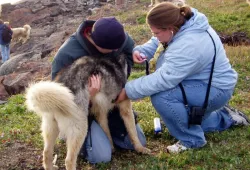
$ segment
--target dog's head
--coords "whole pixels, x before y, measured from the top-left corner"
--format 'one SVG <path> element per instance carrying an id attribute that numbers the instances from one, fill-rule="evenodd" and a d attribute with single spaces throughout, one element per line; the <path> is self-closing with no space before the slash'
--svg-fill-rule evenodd
<path id="1" fill-rule="evenodd" d="M 26 29 L 26 30 L 30 30 L 31 29 L 30 25 L 27 24 L 22 27 Z"/>

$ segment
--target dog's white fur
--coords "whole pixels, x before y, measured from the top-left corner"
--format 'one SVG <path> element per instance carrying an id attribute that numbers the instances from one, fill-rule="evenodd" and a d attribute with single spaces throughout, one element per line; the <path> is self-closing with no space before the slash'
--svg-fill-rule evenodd
<path id="1" fill-rule="evenodd" d="M 87 134 L 88 125 L 87 118 L 88 108 L 80 108 L 75 104 L 74 99 L 75 97 L 68 88 L 58 83 L 46 81 L 31 86 L 27 92 L 26 97 L 26 102 L 28 109 L 33 111 L 42 117 L 42 127 L 41 125 L 43 140 L 44 138 L 43 164 L 44 168 L 47 170 L 57 169 L 57 167 L 52 164 L 55 141 L 59 134 L 66 138 L 67 151 L 67 155 L 65 160 L 66 168 L 68 170 L 75 170 L 78 153 L 82 145 Z"/>
<path id="2" fill-rule="evenodd" d="M 170 2 L 180 7 L 184 5 L 185 5 L 186 1 L 184 0 L 151 0 L 151 4 L 148 6 L 151 7 L 157 4 L 165 1 L 166 2 Z"/>
<path id="3" fill-rule="evenodd" d="M 12 28 L 13 33 L 12 37 L 12 41 L 21 41 L 22 43 L 26 43 L 27 41 L 30 37 L 31 28 L 30 25 L 26 24 L 27 25 L 22 26 L 24 27 Z"/>

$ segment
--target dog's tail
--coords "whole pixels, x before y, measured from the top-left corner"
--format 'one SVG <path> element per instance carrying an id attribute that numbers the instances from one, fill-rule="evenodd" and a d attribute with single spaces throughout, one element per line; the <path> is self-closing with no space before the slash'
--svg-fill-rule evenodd
<path id="1" fill-rule="evenodd" d="M 68 88 L 63 85 L 62 84 L 50 81 L 43 81 L 33 84 L 31 84 L 26 90 L 26 104 L 28 108 L 28 110 L 33 111 L 39 115 L 48 114 L 62 114 L 66 116 L 69 115 L 76 116 L 77 118 L 78 108 L 74 101 L 74 96 Z"/>

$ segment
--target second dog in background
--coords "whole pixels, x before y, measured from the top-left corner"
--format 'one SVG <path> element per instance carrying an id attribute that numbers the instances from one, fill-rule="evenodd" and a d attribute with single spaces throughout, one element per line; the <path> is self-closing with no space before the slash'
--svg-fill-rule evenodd
<path id="1" fill-rule="evenodd" d="M 31 29 L 30 25 L 27 24 L 22 27 L 12 28 L 13 33 L 12 40 L 13 41 L 17 41 L 17 42 L 21 41 L 23 45 L 25 42 L 26 44 L 26 42 L 30 37 L 30 33 Z"/>

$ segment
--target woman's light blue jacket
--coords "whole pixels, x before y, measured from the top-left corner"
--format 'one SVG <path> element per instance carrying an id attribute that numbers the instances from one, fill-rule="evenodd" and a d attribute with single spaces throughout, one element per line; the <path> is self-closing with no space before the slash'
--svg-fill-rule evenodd
<path id="1" fill-rule="evenodd" d="M 157 61 L 156 67 L 156 71 L 150 74 L 128 82 L 126 83 L 125 88 L 127 96 L 131 99 L 138 99 L 171 89 L 177 86 L 181 82 L 185 80 L 200 80 L 207 83 L 209 79 L 214 53 L 214 46 L 212 40 L 206 30 L 211 34 L 216 46 L 216 54 L 217 52 L 212 82 L 212 86 L 222 89 L 230 89 L 234 88 L 237 82 L 237 73 L 231 66 L 227 57 L 222 43 L 218 35 L 209 24 L 207 17 L 192 7 L 193 17 L 185 23 L 176 34 L 169 43 L 167 49 L 161 53 Z M 149 41 L 142 45 L 136 46 L 133 51 L 139 51 L 145 54 L 149 60 L 153 57 L 159 43 L 158 39 L 156 37 L 152 37 Z"/>

